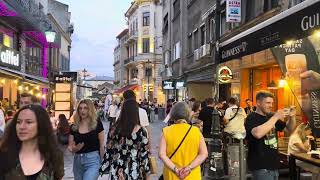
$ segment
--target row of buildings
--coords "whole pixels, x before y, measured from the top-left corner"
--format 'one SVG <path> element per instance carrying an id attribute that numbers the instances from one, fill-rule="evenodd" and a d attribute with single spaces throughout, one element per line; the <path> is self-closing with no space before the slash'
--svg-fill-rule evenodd
<path id="1" fill-rule="evenodd" d="M 44 106 L 52 99 L 54 75 L 62 71 L 70 71 L 70 65 L 71 36 L 74 30 L 74 28 L 70 21 L 71 14 L 67 5 L 55 0 L 0 0 L 0 52 L 1 56 L 0 67 L 0 99 L 8 99 L 11 106 L 15 105 L 21 93 L 24 92 L 32 93 L 42 100 Z"/>
<path id="2" fill-rule="evenodd" d="M 272 90 L 277 96 L 276 108 L 291 104 L 299 104 L 289 88 L 283 87 L 278 87 L 278 82 L 284 79 L 285 74 L 277 58 L 279 54 L 273 47 L 285 43 L 285 38 L 299 39 L 301 32 L 294 34 L 288 28 L 294 25 L 294 21 L 287 27 L 277 27 L 278 21 L 309 6 L 314 8 L 317 0 L 272 0 L 257 1 L 247 0 L 241 0 L 241 22 L 235 23 L 227 22 L 226 0 L 134 0 L 125 14 L 128 24 L 128 28 L 123 30 L 117 37 L 118 45 L 114 50 L 114 63 L 115 83 L 118 89 L 115 93 L 120 93 L 127 89 L 134 89 L 138 94 L 140 99 L 147 99 L 151 101 L 157 98 L 158 103 L 162 104 L 169 99 L 181 100 L 193 98 L 203 100 L 208 97 L 214 97 L 221 100 L 226 100 L 233 96 L 239 96 L 242 106 L 247 98 L 254 99 L 256 92 L 262 89 Z M 284 46 L 293 51 L 296 42 Z M 258 33 L 260 29 L 267 29 L 264 36 Z M 318 27 L 319 18 L 313 22 L 313 27 Z M 272 28 L 280 28 L 279 32 L 271 33 Z M 249 44 L 255 39 L 261 41 L 253 45 Z"/>

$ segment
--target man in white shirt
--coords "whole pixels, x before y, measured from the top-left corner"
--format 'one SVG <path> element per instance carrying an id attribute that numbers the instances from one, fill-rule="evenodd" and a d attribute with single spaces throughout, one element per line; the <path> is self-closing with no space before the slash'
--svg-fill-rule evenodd
<path id="1" fill-rule="evenodd" d="M 109 120 L 111 124 L 115 122 L 117 115 L 118 110 L 118 106 L 117 106 L 115 101 L 113 101 L 111 105 L 110 105 L 107 114 L 108 112 L 108 120 Z"/>
<path id="2" fill-rule="evenodd" d="M 111 105 L 113 99 L 111 94 L 110 93 L 106 96 L 104 105 L 104 109 L 105 115 L 104 113 L 105 117 L 104 117 L 106 120 L 107 116 L 106 118 L 108 110 L 110 105 Z"/>
<path id="3" fill-rule="evenodd" d="M 246 116 L 244 109 L 236 105 L 237 104 L 237 100 L 234 98 L 230 98 L 229 103 L 229 108 L 226 109 L 224 119 L 223 117 L 225 126 L 224 131 L 225 132 L 231 135 L 242 134 L 246 132 L 245 130 L 244 123 Z"/>

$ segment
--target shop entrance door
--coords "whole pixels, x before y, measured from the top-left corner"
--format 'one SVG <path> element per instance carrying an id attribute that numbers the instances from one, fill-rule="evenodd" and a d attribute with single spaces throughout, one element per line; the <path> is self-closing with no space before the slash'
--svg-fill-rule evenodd
<path id="1" fill-rule="evenodd" d="M 226 83 L 228 84 L 220 84 L 219 87 L 219 101 L 227 101 L 228 103 L 229 98 L 230 100 L 231 94 L 231 83 Z"/>

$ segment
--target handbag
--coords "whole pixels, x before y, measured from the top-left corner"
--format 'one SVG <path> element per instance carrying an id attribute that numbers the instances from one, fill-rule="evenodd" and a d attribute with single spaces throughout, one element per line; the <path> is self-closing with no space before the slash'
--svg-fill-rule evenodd
<path id="1" fill-rule="evenodd" d="M 158 169 L 157 164 L 156 157 L 154 156 L 150 156 L 149 158 L 150 166 L 150 170 L 151 174 L 157 174 Z"/>
<path id="2" fill-rule="evenodd" d="M 190 125 L 190 127 L 187 132 L 178 146 L 173 153 L 169 158 L 170 159 L 171 159 L 180 147 L 184 141 L 186 137 L 189 133 L 192 127 L 192 125 Z M 164 180 L 164 178 L 162 174 L 159 178 L 159 180 Z"/>

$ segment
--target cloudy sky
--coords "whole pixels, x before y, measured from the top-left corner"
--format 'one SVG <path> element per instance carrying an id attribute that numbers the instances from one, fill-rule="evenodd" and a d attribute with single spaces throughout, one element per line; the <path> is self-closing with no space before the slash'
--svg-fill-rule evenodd
<path id="1" fill-rule="evenodd" d="M 126 26 L 124 14 L 129 7 L 132 0 L 58 0 L 61 2 L 69 5 L 69 10 L 72 14 L 71 20 L 74 24 L 75 28 L 75 32 L 72 36 L 71 65 L 71 70 L 79 70 L 85 68 L 90 72 L 100 75 L 114 76 L 113 71 L 113 49 L 117 44 L 116 37 Z"/>

